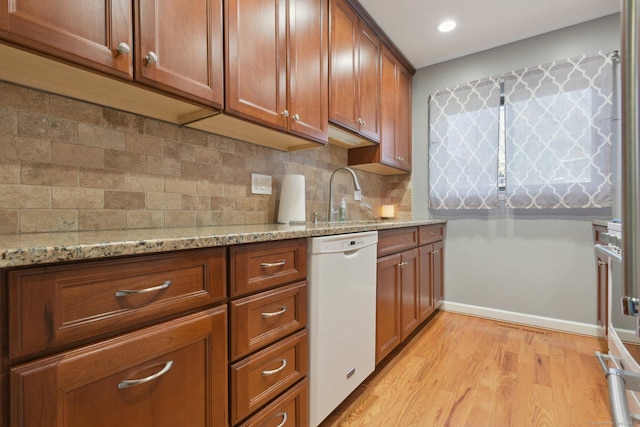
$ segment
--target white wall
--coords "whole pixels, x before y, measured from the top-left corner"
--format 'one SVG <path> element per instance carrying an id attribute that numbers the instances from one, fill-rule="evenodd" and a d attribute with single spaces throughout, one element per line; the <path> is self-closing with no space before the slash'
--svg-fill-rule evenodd
<path id="1" fill-rule="evenodd" d="M 501 311 L 525 314 L 514 320 L 543 325 L 536 316 L 558 320 L 560 324 L 594 325 L 596 321 L 596 285 L 591 223 L 592 219 L 610 219 L 612 210 L 572 210 L 568 212 L 535 212 L 517 213 L 512 210 L 504 209 L 481 213 L 456 212 L 452 214 L 428 210 L 428 148 L 428 95 L 441 88 L 509 71 L 593 52 L 619 49 L 619 15 L 612 15 L 589 22 L 418 70 L 413 80 L 413 163 L 412 186 L 414 219 L 448 218 L 446 242 L 445 275 L 445 306 L 483 314 L 500 313 L 499 317 L 512 315 Z"/>

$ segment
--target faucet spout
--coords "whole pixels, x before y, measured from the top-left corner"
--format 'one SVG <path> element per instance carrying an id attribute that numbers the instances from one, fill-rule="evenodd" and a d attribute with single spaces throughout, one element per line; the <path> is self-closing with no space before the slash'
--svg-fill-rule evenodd
<path id="1" fill-rule="evenodd" d="M 336 173 L 342 170 L 346 171 L 350 173 L 352 177 L 355 191 L 360 192 L 361 188 L 357 177 L 354 171 L 350 168 L 345 166 L 337 169 L 333 172 L 330 178 L 329 187 L 329 202 L 327 220 L 329 222 L 331 222 L 333 211 L 333 201 L 332 197 L 333 189 L 332 185 L 334 176 L 336 175 Z"/>

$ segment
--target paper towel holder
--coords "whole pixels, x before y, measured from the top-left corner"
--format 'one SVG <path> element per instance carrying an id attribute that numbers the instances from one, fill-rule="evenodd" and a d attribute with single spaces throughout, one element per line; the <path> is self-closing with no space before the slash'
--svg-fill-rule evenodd
<path id="1" fill-rule="evenodd" d="M 305 175 L 290 174 L 284 175 L 281 187 L 280 198 L 277 222 L 281 224 L 306 224 L 306 219 L 305 202 L 306 198 L 305 191 Z"/>

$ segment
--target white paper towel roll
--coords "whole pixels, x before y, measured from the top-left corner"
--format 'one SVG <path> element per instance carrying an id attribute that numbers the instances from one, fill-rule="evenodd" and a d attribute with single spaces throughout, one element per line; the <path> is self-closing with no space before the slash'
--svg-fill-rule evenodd
<path id="1" fill-rule="evenodd" d="M 304 175 L 285 175 L 283 178 L 280 197 L 280 201 L 277 222 L 287 224 L 293 222 L 305 222 L 306 218 L 305 207 L 305 179 Z"/>

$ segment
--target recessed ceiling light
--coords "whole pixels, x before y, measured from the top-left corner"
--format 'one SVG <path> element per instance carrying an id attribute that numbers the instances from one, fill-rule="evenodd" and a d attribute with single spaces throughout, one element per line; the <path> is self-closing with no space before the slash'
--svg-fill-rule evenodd
<path id="1" fill-rule="evenodd" d="M 438 29 L 441 32 L 447 32 L 451 31 L 456 28 L 457 24 L 455 21 L 451 20 L 445 20 L 439 24 Z"/>

